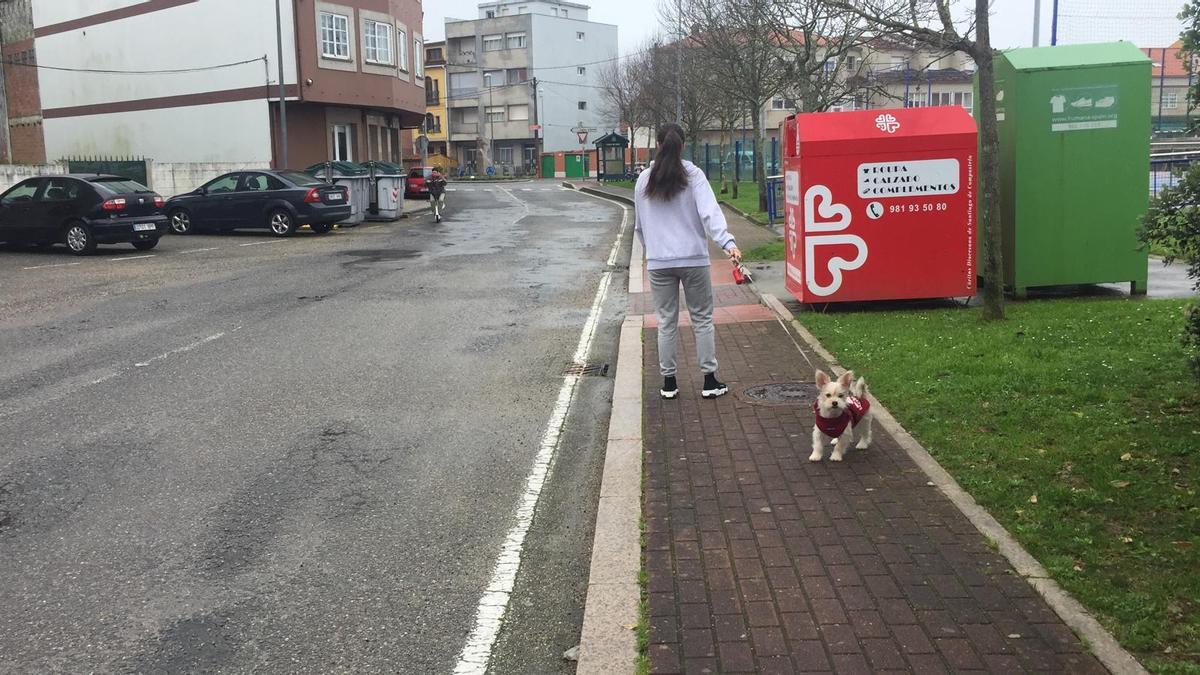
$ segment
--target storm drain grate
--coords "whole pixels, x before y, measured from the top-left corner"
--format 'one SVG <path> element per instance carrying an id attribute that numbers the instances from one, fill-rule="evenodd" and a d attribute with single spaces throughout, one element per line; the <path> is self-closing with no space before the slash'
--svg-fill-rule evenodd
<path id="1" fill-rule="evenodd" d="M 782 382 L 757 385 L 746 388 L 741 393 L 744 400 L 750 403 L 773 405 L 808 405 L 814 402 L 817 398 L 818 389 L 815 384 L 807 382 Z"/>
<path id="2" fill-rule="evenodd" d="M 606 363 L 584 363 L 576 362 L 568 365 L 563 371 L 562 375 L 595 376 L 603 377 L 608 375 L 610 366 Z"/>

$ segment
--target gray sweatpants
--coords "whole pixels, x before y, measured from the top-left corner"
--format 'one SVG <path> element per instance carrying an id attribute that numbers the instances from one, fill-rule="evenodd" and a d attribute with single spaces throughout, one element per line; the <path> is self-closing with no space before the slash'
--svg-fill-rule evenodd
<path id="1" fill-rule="evenodd" d="M 676 375 L 677 369 L 677 330 L 679 306 L 679 288 L 682 283 L 686 303 L 693 327 L 700 368 L 703 373 L 715 373 L 718 367 L 715 348 L 715 338 L 712 320 L 713 302 L 710 267 L 686 267 L 650 270 L 649 275 L 658 323 L 658 343 L 661 373 L 664 377 Z"/>

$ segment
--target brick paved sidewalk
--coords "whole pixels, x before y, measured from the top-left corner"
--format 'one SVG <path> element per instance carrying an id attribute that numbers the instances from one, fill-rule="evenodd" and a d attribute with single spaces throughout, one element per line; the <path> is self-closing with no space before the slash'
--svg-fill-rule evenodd
<path id="1" fill-rule="evenodd" d="M 680 330 L 680 399 L 660 400 L 655 329 L 644 330 L 644 505 L 649 605 L 649 652 L 652 673 L 823 672 L 1106 672 L 1061 620 L 923 474 L 878 424 L 873 448 L 851 451 L 843 463 L 808 463 L 813 415 L 810 407 L 750 404 L 738 397 L 746 386 L 771 382 L 809 381 L 813 373 L 783 328 L 770 317 L 734 309 L 739 318 L 716 325 L 721 378 L 731 386 L 731 394 L 714 401 L 701 400 L 694 344 L 689 330 Z M 735 303 L 738 289 L 717 289 L 717 297 Z M 634 297 L 633 311 L 651 311 L 645 299 Z"/>

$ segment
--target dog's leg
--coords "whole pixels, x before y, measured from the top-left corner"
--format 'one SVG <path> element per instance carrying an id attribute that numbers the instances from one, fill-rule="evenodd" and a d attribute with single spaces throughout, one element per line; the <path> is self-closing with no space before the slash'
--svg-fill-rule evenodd
<path id="1" fill-rule="evenodd" d="M 856 446 L 857 449 L 868 449 L 873 440 L 873 413 L 870 412 L 862 419 L 861 424 L 865 426 L 862 438 L 861 438 Z"/>
<path id="2" fill-rule="evenodd" d="M 848 425 L 841 436 L 837 439 L 837 443 L 830 457 L 830 461 L 842 461 L 844 457 L 845 453 L 854 442 L 853 431 L 852 426 Z"/>
<path id="3" fill-rule="evenodd" d="M 824 435 L 818 428 L 814 426 L 812 440 L 812 452 L 809 457 L 809 461 L 816 462 L 821 461 L 824 455 Z"/>

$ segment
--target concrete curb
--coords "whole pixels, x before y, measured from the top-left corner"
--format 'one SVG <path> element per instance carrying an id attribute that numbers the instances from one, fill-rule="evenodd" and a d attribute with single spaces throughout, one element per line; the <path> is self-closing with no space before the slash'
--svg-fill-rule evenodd
<path id="1" fill-rule="evenodd" d="M 989 513 L 977 503 L 916 439 L 898 421 L 872 394 L 870 401 L 877 420 L 899 444 L 930 480 L 970 521 L 980 533 L 996 544 L 997 549 L 1043 598 L 1054 611 L 1086 644 L 1105 667 L 1115 675 L 1142 675 L 1148 672 L 1084 607 L 1053 580 L 1046 569 Z M 811 349 L 828 362 L 837 375 L 846 370 L 775 296 L 764 294 L 762 298 L 765 304 L 789 324 Z"/>
<path id="2" fill-rule="evenodd" d="M 576 673 L 583 675 L 631 674 L 635 672 L 638 650 L 635 630 L 639 622 L 641 553 L 640 531 L 643 439 L 642 434 L 642 341 L 643 319 L 641 315 L 625 317 L 620 335 L 611 415 L 595 530 Z M 630 263 L 630 290 L 640 287 L 643 274 L 641 242 L 635 237 Z M 591 193 L 598 198 L 611 197 Z"/>

